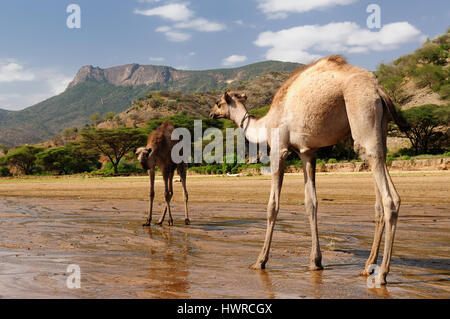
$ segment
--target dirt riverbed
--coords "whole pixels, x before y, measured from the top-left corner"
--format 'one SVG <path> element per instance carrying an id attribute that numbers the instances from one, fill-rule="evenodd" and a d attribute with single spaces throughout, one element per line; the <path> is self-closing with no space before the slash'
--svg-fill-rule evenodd
<path id="1" fill-rule="evenodd" d="M 308 219 L 304 212 L 302 175 L 287 175 L 282 195 L 282 203 L 267 270 L 255 271 L 248 268 L 256 259 L 263 242 L 265 230 L 265 207 L 270 185 L 270 177 L 232 178 L 206 177 L 187 177 L 190 196 L 191 226 L 185 226 L 181 186 L 176 182 L 173 208 L 175 227 L 161 226 L 142 227 L 147 207 L 147 180 L 143 178 L 0 180 L 0 297 L 7 298 L 248 298 L 450 298 L 450 175 L 446 172 L 395 173 L 393 179 L 403 200 L 394 247 L 394 252 L 387 287 L 367 289 L 366 278 L 358 276 L 369 254 L 373 236 L 373 179 L 370 174 L 320 174 L 317 179 L 319 206 L 319 232 L 325 270 L 317 272 L 309 271 L 310 234 Z M 67 289 L 66 282 L 68 276 L 67 265 L 77 264 L 81 270 L 81 289 Z M 162 209 L 162 181 L 156 183 L 157 199 L 155 222 Z"/>

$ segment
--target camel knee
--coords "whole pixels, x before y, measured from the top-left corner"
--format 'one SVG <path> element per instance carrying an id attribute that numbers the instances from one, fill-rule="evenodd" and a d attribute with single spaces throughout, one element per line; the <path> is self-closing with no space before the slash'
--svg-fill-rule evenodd
<path id="1" fill-rule="evenodd" d="M 306 212 L 310 215 L 314 215 L 317 210 L 318 204 L 317 198 L 312 199 L 308 200 L 305 202 L 305 206 Z"/>
<path id="2" fill-rule="evenodd" d="M 149 198 L 152 200 L 153 200 L 155 196 L 155 192 L 153 191 L 152 190 L 149 194 Z"/>
<path id="3" fill-rule="evenodd" d="M 167 191 L 165 193 L 165 199 L 166 201 L 170 201 L 173 195 L 173 192 Z"/>
<path id="4" fill-rule="evenodd" d="M 187 192 L 185 192 L 184 197 L 185 201 L 188 202 L 189 196 Z"/>
<path id="5" fill-rule="evenodd" d="M 401 200 L 399 196 L 398 195 L 394 198 L 393 203 L 395 208 L 397 212 L 397 216 L 398 214 L 398 212 L 401 204 Z"/>
<path id="6" fill-rule="evenodd" d="M 396 222 L 398 218 L 398 210 L 395 205 L 393 200 L 389 200 L 386 205 L 384 209 L 384 214 L 385 222 L 391 224 Z"/>
<path id="7" fill-rule="evenodd" d="M 272 222 L 275 221 L 277 214 L 277 206 L 275 202 L 274 201 L 270 201 L 267 207 L 267 218 L 268 222 Z"/>

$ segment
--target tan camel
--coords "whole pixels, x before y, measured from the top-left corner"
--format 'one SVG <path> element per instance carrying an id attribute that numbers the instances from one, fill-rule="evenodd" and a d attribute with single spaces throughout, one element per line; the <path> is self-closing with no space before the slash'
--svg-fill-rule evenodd
<path id="1" fill-rule="evenodd" d="M 349 64 L 340 56 L 329 56 L 296 71 L 279 89 L 266 116 L 258 119 L 249 115 L 245 106 L 246 95 L 242 94 L 225 92 L 212 108 L 210 114 L 211 118 L 228 118 L 244 129 L 247 139 L 251 142 L 261 142 L 261 136 L 256 129 L 267 129 L 266 142 L 272 147 L 270 156 L 272 176 L 272 185 L 267 211 L 267 229 L 263 248 L 253 268 L 262 270 L 268 260 L 273 231 L 279 208 L 280 195 L 283 179 L 285 160 L 291 150 L 297 152 L 301 158 L 303 164 L 305 188 L 305 208 L 310 220 L 312 243 L 312 249 L 310 257 L 310 270 L 322 270 L 322 266 L 317 225 L 317 202 L 315 180 L 316 152 L 319 148 L 336 144 L 351 135 L 354 140 L 354 147 L 358 154 L 371 165 L 375 177 L 376 187 L 375 219 L 376 225 L 374 242 L 362 275 L 369 275 L 369 265 L 376 264 L 380 242 L 385 224 L 386 230 L 384 254 L 378 277 L 379 283 L 386 283 L 400 203 L 400 198 L 393 184 L 385 163 L 388 111 L 398 124 L 403 125 L 391 100 L 383 90 L 371 72 Z M 278 152 L 274 151 L 271 133 L 275 127 L 278 131 Z"/>
<path id="2" fill-rule="evenodd" d="M 162 173 L 165 187 L 165 199 L 166 205 L 162 216 L 156 224 L 160 225 L 163 223 L 167 210 L 169 215 L 168 225 L 173 226 L 173 219 L 171 213 L 170 202 L 173 195 L 173 185 L 172 185 L 175 168 L 180 176 L 184 194 L 185 218 L 185 224 L 188 225 L 190 224 L 188 213 L 188 193 L 186 187 L 186 164 L 183 162 L 177 164 L 172 161 L 171 153 L 174 143 L 171 138 L 174 127 L 170 121 L 165 121 L 154 131 L 149 135 L 146 147 L 137 149 L 136 154 L 140 163 L 143 168 L 148 171 L 150 179 L 149 204 L 149 211 L 147 221 L 143 226 L 150 226 L 152 218 L 153 202 L 155 194 L 154 192 L 155 168 L 157 165 Z"/>

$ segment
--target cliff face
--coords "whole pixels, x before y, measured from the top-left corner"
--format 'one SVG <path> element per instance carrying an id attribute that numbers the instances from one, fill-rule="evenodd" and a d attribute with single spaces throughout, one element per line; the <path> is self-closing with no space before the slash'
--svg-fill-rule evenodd
<path id="1" fill-rule="evenodd" d="M 104 69 L 90 65 L 81 67 L 73 81 L 69 84 L 68 88 L 71 88 L 81 83 L 91 80 L 98 82 L 107 82 L 107 83 L 119 86 L 127 86 L 150 85 L 154 83 L 166 83 L 170 80 L 179 80 L 185 77 L 184 71 L 180 71 L 170 67 L 164 66 L 160 66 L 132 64 L 128 64 Z"/>
<path id="2" fill-rule="evenodd" d="M 165 66 L 130 64 L 103 69 L 89 65 L 81 68 L 65 92 L 20 111 L 5 111 L 0 109 L 0 144 L 15 145 L 35 143 L 48 139 L 66 127 L 80 127 L 90 122 L 89 118 L 93 113 L 97 112 L 101 115 L 111 112 L 119 113 L 124 111 L 137 99 L 145 97 L 149 91 L 168 91 L 194 94 L 211 90 L 222 90 L 233 82 L 247 81 L 263 74 L 274 72 L 291 72 L 301 65 L 275 61 L 265 61 L 236 68 L 194 71 L 180 70 Z M 210 103 L 197 103 L 189 104 L 191 100 L 186 100 L 183 106 L 172 102 L 168 106 L 179 106 L 176 111 L 181 111 L 186 108 L 196 114 L 203 114 Z M 254 92 L 260 98 L 266 98 L 266 88 L 262 92 Z"/>

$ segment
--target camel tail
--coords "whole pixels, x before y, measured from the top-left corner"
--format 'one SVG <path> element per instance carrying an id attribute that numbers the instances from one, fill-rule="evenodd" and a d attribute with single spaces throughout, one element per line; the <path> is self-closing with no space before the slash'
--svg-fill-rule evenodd
<path id="1" fill-rule="evenodd" d="M 384 108 L 388 110 L 389 113 L 394 121 L 398 126 L 402 132 L 408 131 L 410 127 L 409 125 L 401 114 L 397 112 L 397 110 L 394 104 L 387 93 L 385 91 L 381 86 L 378 86 L 378 93 L 382 101 Z"/>

